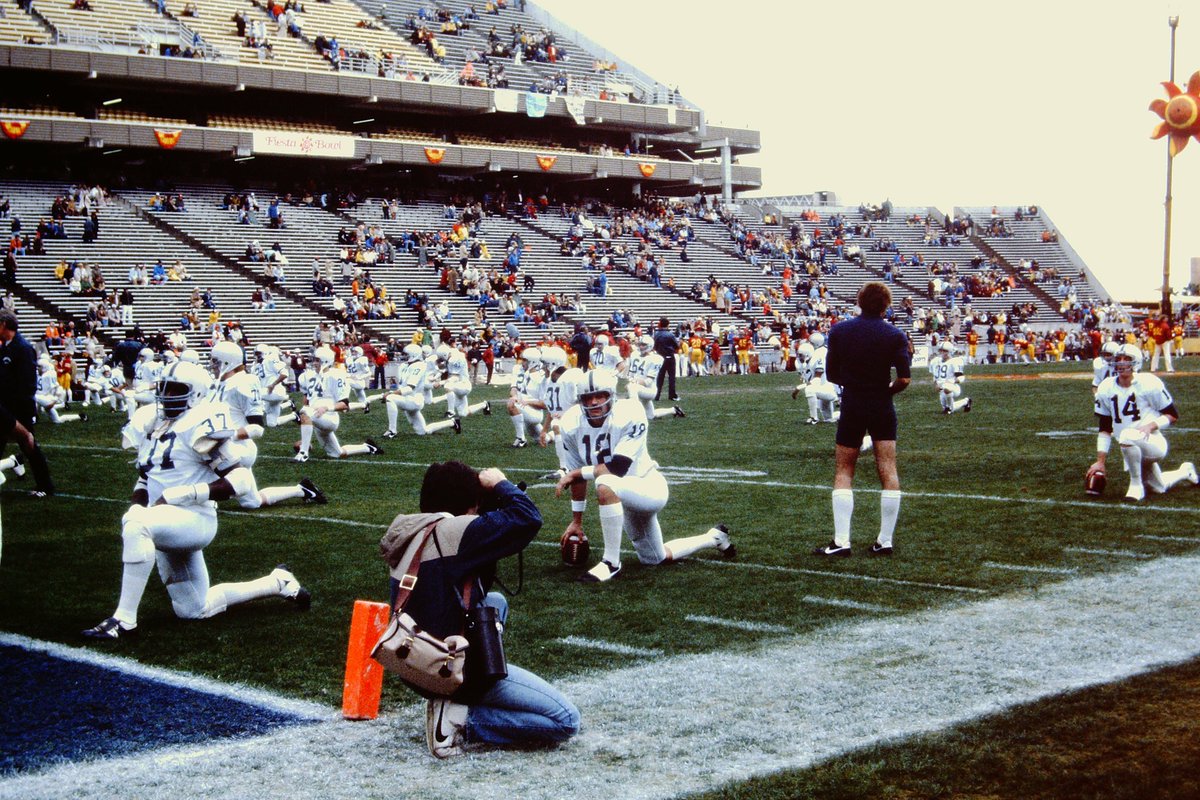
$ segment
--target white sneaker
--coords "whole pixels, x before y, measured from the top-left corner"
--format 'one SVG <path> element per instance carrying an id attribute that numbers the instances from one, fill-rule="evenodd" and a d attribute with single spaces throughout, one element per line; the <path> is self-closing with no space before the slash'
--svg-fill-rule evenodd
<path id="1" fill-rule="evenodd" d="M 429 752 L 436 758 L 443 759 L 464 754 L 465 730 L 469 708 L 467 705 L 456 703 L 444 698 L 428 699 L 426 715 L 426 739 Z"/>
<path id="2" fill-rule="evenodd" d="M 607 582 L 619 576 L 622 569 L 621 565 L 614 565 L 605 560 L 602 560 L 590 570 L 579 576 L 578 581 L 585 583 Z"/>
<path id="3" fill-rule="evenodd" d="M 309 458 L 308 454 L 304 452 L 298 452 L 293 459 L 294 462 L 301 463 L 308 462 Z"/>
<path id="4" fill-rule="evenodd" d="M 1195 465 L 1191 462 L 1183 462 L 1180 466 L 1187 471 L 1184 478 L 1186 480 L 1194 486 L 1200 483 L 1200 474 L 1198 474 Z"/>
<path id="5" fill-rule="evenodd" d="M 280 564 L 268 575 L 279 583 L 279 594 L 286 599 L 293 602 L 299 610 L 306 611 L 311 605 L 311 593 L 303 587 L 295 576 L 290 570 L 287 564 Z"/>

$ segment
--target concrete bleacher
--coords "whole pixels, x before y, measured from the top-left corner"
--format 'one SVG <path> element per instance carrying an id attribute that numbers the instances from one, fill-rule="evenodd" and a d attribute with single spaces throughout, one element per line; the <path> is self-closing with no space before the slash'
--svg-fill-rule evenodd
<path id="1" fill-rule="evenodd" d="M 279 31 L 275 22 L 261 4 L 244 0 L 166 0 L 168 11 L 177 19 L 220 49 L 224 56 L 236 58 L 239 63 L 248 64 L 268 63 L 275 67 L 314 71 L 328 71 L 332 66 L 317 54 L 309 44 Z M 266 34 L 271 45 L 270 53 L 246 45 L 244 37 L 239 37 L 233 18 L 239 10 L 249 22 L 263 22 Z M 199 16 L 184 16 L 183 11 L 190 1 L 199 7 Z"/>
<path id="2" fill-rule="evenodd" d="M 76 9 L 70 0 L 52 0 L 52 2 L 38 2 L 34 8 L 61 33 L 66 29 L 86 31 L 102 36 L 120 38 L 124 37 L 139 24 L 157 25 L 162 19 L 153 5 L 145 0 L 88 0 L 91 10 Z"/>
<path id="3" fill-rule="evenodd" d="M 311 332 L 322 317 L 313 311 L 277 296 L 278 308 L 270 312 L 253 311 L 250 302 L 255 283 L 154 226 L 117 196 L 97 212 L 101 229 L 96 242 L 82 242 L 83 217 L 69 217 L 64 221 L 67 239 L 46 239 L 44 256 L 19 255 L 18 282 L 73 318 L 86 319 L 88 306 L 97 298 L 74 294 L 55 277 L 54 270 L 60 260 L 84 262 L 101 266 L 109 292 L 126 288 L 128 271 L 134 264 L 145 264 L 150 270 L 160 258 L 167 267 L 179 260 L 193 277 L 189 282 L 170 282 L 157 286 L 133 286 L 135 320 L 147 334 L 160 330 L 168 333 L 177 329 L 183 312 L 189 307 L 192 288 L 212 288 L 224 321 L 240 320 L 252 342 L 269 342 L 285 348 L 302 347 L 311 340 Z M 38 182 L 2 182 L 0 192 L 11 200 L 13 213 L 20 215 L 24 233 L 35 230 L 40 219 L 49 219 L 52 200 L 67 190 L 66 184 Z M 189 345 L 203 350 L 208 334 L 197 330 L 186 333 Z M 129 203 L 144 203 L 148 193 Z M 202 323 L 208 319 L 206 310 L 200 314 Z"/>
<path id="4" fill-rule="evenodd" d="M 39 21 L 18 7 L 14 0 L 0 0 L 0 8 L 3 12 L 0 22 L 0 43 L 45 44 L 53 40 L 52 33 Z"/>

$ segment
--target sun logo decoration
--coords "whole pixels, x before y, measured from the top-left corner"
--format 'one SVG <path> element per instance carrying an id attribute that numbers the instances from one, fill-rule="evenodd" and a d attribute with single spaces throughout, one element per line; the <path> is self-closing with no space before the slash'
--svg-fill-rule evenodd
<path id="1" fill-rule="evenodd" d="M 1180 89 L 1175 83 L 1168 81 L 1161 83 L 1168 95 L 1169 100 L 1155 99 L 1148 108 L 1164 120 L 1154 127 L 1151 138 L 1157 139 L 1170 135 L 1169 151 L 1171 158 L 1183 150 L 1188 143 L 1190 137 L 1194 137 L 1200 142 L 1200 71 L 1196 71 L 1189 80 L 1186 91 Z"/>

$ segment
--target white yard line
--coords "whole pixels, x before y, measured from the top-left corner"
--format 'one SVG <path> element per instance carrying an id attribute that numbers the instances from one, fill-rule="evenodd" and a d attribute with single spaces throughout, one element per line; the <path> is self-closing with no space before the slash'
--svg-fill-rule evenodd
<path id="1" fill-rule="evenodd" d="M 558 682 L 583 711 L 584 730 L 574 741 L 556 750 L 528 752 L 478 751 L 460 759 L 437 763 L 424 750 L 422 705 L 408 705 L 372 722 L 293 727 L 267 736 L 50 769 L 43 774 L 0 781 L 1 798 L 108 798 L 116 796 L 171 800 L 180 796 L 351 798 L 394 795 L 397 785 L 413 796 L 546 800 L 567 797 L 670 798 L 788 769 L 804 768 L 864 746 L 934 731 L 1057 694 L 1113 681 L 1196 657 L 1200 644 L 1200 615 L 1194 614 L 1194 587 L 1200 580 L 1200 557 L 1159 558 L 1126 571 L 1059 582 L 1027 592 L 913 614 L 847 622 L 760 647 L 735 647 L 728 652 L 667 658 Z"/>
<path id="2" fill-rule="evenodd" d="M 1078 547 L 1072 546 L 1063 548 L 1064 552 L 1125 558 L 1142 559 L 1148 559 L 1156 557 L 1156 555 L 1126 550 L 1113 550 L 1109 549 Z"/>
<path id="3" fill-rule="evenodd" d="M 664 654 L 661 650 L 637 647 L 609 641 L 593 639 L 585 637 L 571 635 L 555 640 L 559 643 L 581 648 L 601 651 L 615 654 L 642 657 L 660 657 Z"/>
<path id="4" fill-rule="evenodd" d="M 896 609 L 890 607 L 845 599 L 820 597 L 812 595 L 807 595 L 801 598 L 801 602 L 812 604 L 882 613 L 893 613 Z"/>
<path id="5" fill-rule="evenodd" d="M 1192 537 L 1160 535 L 1140 534 L 1135 537 L 1137 538 L 1158 541 L 1178 542 L 1192 544 L 1200 544 L 1200 538 Z"/>
<path id="6" fill-rule="evenodd" d="M 990 561 L 984 561 L 983 566 L 992 569 L 1036 573 L 1063 575 L 1073 575 L 1079 570 L 1072 568 L 1007 564 Z"/>
<path id="7" fill-rule="evenodd" d="M 717 626 L 754 632 L 782 634 L 792 632 L 788 626 L 776 624 L 743 620 L 733 620 L 702 615 L 686 615 L 684 621 L 700 624 Z"/>

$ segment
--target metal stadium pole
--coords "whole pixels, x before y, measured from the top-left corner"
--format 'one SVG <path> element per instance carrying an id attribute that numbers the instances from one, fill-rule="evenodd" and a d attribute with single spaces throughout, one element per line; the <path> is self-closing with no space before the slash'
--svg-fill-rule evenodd
<path id="1" fill-rule="evenodd" d="M 1170 294 L 1170 255 L 1172 216 L 1172 185 L 1173 157 L 1171 153 L 1171 139 L 1167 136 L 1167 158 L 1165 212 L 1164 254 L 1163 261 L 1163 279 L 1160 311 L 1169 321 L 1173 321 Z M 1179 15 L 1168 17 L 1171 34 L 1170 61 L 1170 81 L 1174 84 L 1175 76 L 1175 52 L 1176 32 L 1179 22 Z"/>

